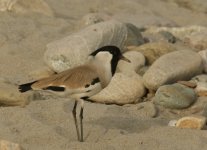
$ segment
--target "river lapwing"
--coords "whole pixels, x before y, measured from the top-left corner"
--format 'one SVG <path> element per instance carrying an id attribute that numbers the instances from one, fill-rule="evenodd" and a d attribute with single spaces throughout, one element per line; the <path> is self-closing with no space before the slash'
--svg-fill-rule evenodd
<path id="1" fill-rule="evenodd" d="M 24 92 L 32 90 L 40 90 L 44 91 L 46 90 L 61 96 L 68 97 L 74 99 L 75 103 L 72 112 L 76 128 L 77 136 L 79 141 L 83 143 L 83 124 L 82 122 L 83 118 L 84 100 L 90 99 L 90 97 L 96 94 L 108 85 L 112 77 L 115 73 L 116 68 L 119 60 L 124 60 L 130 62 L 129 60 L 122 55 L 120 49 L 115 46 L 105 46 L 98 49 L 90 54 L 87 62 L 83 65 L 78 66 L 53 75 L 39 80 L 24 84 L 19 85 L 19 91 L 23 93 Z M 79 101 L 81 105 L 80 113 L 79 118 L 80 116 L 80 134 L 79 131 L 79 127 L 77 122 L 76 113 L 76 108 Z"/>

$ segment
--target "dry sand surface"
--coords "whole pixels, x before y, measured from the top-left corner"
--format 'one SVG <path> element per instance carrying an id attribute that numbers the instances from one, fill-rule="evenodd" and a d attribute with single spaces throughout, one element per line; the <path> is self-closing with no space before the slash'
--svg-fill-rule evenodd
<path id="1" fill-rule="evenodd" d="M 161 112 L 156 117 L 149 103 L 122 106 L 97 104 L 87 102 L 84 111 L 84 138 L 85 142 L 81 143 L 77 141 L 75 129 L 71 112 L 73 105 L 73 101 L 68 99 L 62 99 L 51 96 L 46 96 L 39 100 L 33 101 L 28 105 L 24 107 L 0 107 L 0 139 L 11 141 L 20 144 L 26 150 L 77 150 L 81 149 L 86 150 L 183 150 L 207 150 L 207 134 L 205 130 L 201 130 L 179 129 L 167 126 L 170 119 L 181 117 L 177 115 Z M 104 13 L 115 19 L 125 22 L 130 22 L 140 28 L 150 26 L 177 26 L 200 25 L 207 26 L 207 1 L 205 0 L 141 0 L 97 0 L 45 0 L 51 10 L 39 9 L 26 9 L 22 12 L 12 10 L 0 12 L 0 78 L 4 79 L 16 84 L 24 83 L 36 79 L 35 71 L 41 71 L 48 67 L 44 64 L 43 57 L 47 43 L 65 36 L 75 31 L 79 21 L 85 15 L 91 12 L 97 12 Z"/>

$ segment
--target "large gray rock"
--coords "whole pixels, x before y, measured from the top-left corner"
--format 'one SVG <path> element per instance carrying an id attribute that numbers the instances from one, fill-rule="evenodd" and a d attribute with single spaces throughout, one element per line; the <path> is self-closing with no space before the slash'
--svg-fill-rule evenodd
<path id="1" fill-rule="evenodd" d="M 193 89 L 187 87 L 176 83 L 177 84 L 169 85 L 165 85 L 160 87 L 157 91 L 155 95 L 154 100 L 153 98 L 155 104 L 161 105 L 167 108 L 178 109 L 180 109 L 188 107 L 194 102 L 196 101 L 196 94 Z"/>
<path id="2" fill-rule="evenodd" d="M 196 75 L 201 73 L 203 68 L 202 64 L 202 60 L 199 54 L 195 52 L 188 50 L 180 50 L 182 51 L 178 51 L 172 52 L 162 56 L 153 63 L 151 67 L 147 70 L 143 77 L 145 86 L 149 89 L 152 90 L 156 90 L 162 85 L 171 83 L 175 82 L 179 80 L 188 80 L 192 77 Z"/>
<path id="3" fill-rule="evenodd" d="M 102 22 L 89 26 L 82 30 L 78 32 L 68 36 L 62 39 L 52 42 L 47 45 L 47 49 L 44 55 L 44 59 L 47 65 L 53 69 L 54 71 L 59 72 L 63 71 L 67 69 L 84 63 L 90 53 L 99 48 L 106 45 L 113 45 L 118 47 L 122 50 L 127 38 L 127 28 L 125 24 L 112 20 L 110 21 Z"/>

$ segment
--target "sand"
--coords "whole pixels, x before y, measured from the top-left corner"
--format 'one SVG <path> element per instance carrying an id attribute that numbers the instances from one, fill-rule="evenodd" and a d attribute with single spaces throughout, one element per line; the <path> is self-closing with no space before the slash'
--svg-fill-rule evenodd
<path id="1" fill-rule="evenodd" d="M 84 138 L 85 142 L 81 143 L 77 141 L 74 123 L 71 112 L 74 101 L 66 98 L 62 99 L 52 96 L 46 96 L 44 99 L 33 101 L 28 105 L 24 107 L 17 106 L 13 107 L 0 107 L 0 139 L 11 141 L 19 144 L 26 150 L 77 150 L 81 149 L 86 150 L 152 150 L 169 150 L 173 149 L 180 150 L 203 150 L 207 149 L 207 135 L 205 130 L 179 129 L 167 126 L 171 119 L 178 118 L 183 115 L 170 114 L 164 111 L 154 112 L 155 110 L 151 107 L 151 103 L 130 105 L 124 106 L 98 104 L 86 102 L 84 112 Z M 45 0 L 53 12 L 52 16 L 45 15 L 44 10 L 42 10 L 38 13 L 28 10 L 25 12 L 5 11 L 0 13 L 0 78 L 6 79 L 15 84 L 24 83 L 35 79 L 39 77 L 33 75 L 35 71 L 47 68 L 43 60 L 43 55 L 46 49 L 46 44 L 50 42 L 68 35 L 77 30 L 76 26 L 84 15 L 93 12 L 105 13 L 111 17 L 124 22 L 130 22 L 141 28 L 151 26 L 179 26 L 200 25 L 207 26 L 207 2 L 204 0 L 195 1 L 191 0 L 184 0 L 180 1 L 174 0 L 128 0 L 123 2 L 122 0 L 86 0 L 51 0 Z"/>

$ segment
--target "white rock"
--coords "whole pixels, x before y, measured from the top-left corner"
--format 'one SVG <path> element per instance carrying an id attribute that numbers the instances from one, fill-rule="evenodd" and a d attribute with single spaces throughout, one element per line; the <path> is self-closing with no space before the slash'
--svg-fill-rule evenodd
<path id="1" fill-rule="evenodd" d="M 152 33 L 157 33 L 163 31 L 167 31 L 171 33 L 175 36 L 182 40 L 186 39 L 185 38 L 198 33 L 205 33 L 207 32 L 207 28 L 202 26 L 198 26 L 194 25 L 195 26 L 181 27 L 153 27 L 147 30 L 147 32 Z"/>
<path id="2" fill-rule="evenodd" d="M 188 50 L 180 50 L 182 51 L 177 51 L 166 54 L 157 59 L 152 65 L 146 72 L 143 77 L 145 86 L 149 89 L 152 90 L 157 90 L 161 85 L 168 84 L 175 82 L 179 80 L 188 80 L 192 77 L 196 75 L 201 73 L 202 69 L 202 60 L 200 56 L 195 52 Z"/>
<path id="3" fill-rule="evenodd" d="M 124 104 L 133 103 L 139 101 L 139 97 L 140 99 L 145 93 L 145 88 L 143 84 L 142 78 L 137 74 L 136 73 L 129 75 L 127 75 L 123 73 L 115 73 L 109 85 L 99 93 L 95 95 L 90 98 L 93 102 L 94 101 L 101 103 L 105 103 L 112 104 L 112 103 L 119 104 Z"/>
<path id="4" fill-rule="evenodd" d="M 170 120 L 168 124 L 168 126 L 172 126 L 172 127 L 176 126 L 177 120 Z"/>
<path id="5" fill-rule="evenodd" d="M 16 0 L 0 0 L 0 11 L 4 11 L 11 10 L 12 6 L 18 1 Z"/>
<path id="6" fill-rule="evenodd" d="M 54 71 L 59 72 L 78 65 L 83 64 L 89 54 L 95 50 L 103 46 L 108 45 L 113 45 L 118 47 L 122 49 L 126 40 L 127 36 L 127 27 L 122 23 L 113 20 L 99 23 L 89 26 L 81 31 L 68 36 L 62 39 L 52 42 L 47 45 L 47 49 L 44 55 L 44 59 L 47 65 L 49 65 Z"/>
<path id="7" fill-rule="evenodd" d="M 119 71 L 127 73 L 134 72 L 138 72 L 139 69 L 145 65 L 145 58 L 143 54 L 139 52 L 133 51 L 128 51 L 123 54 L 123 55 L 131 61 L 131 63 L 130 63 L 123 61 L 119 61 L 117 68 L 117 70 L 121 70 Z"/>
<path id="8" fill-rule="evenodd" d="M 41 13 L 48 16 L 53 16 L 53 12 L 52 10 L 47 3 L 43 0 L 34 0 L 36 1 L 32 0 L 0 0 L 0 11 L 13 11 L 17 13 L 28 13 L 29 11 Z"/>
<path id="9" fill-rule="evenodd" d="M 43 0 L 17 0 L 17 2 L 12 6 L 11 10 L 17 13 L 22 13 L 24 14 L 30 12 L 34 12 L 43 14 L 47 16 L 53 16 L 53 12 L 49 5 Z"/>
<path id="10" fill-rule="evenodd" d="M 19 144 L 13 143 L 9 141 L 4 140 L 0 140 L 0 150 L 23 150 Z"/>

